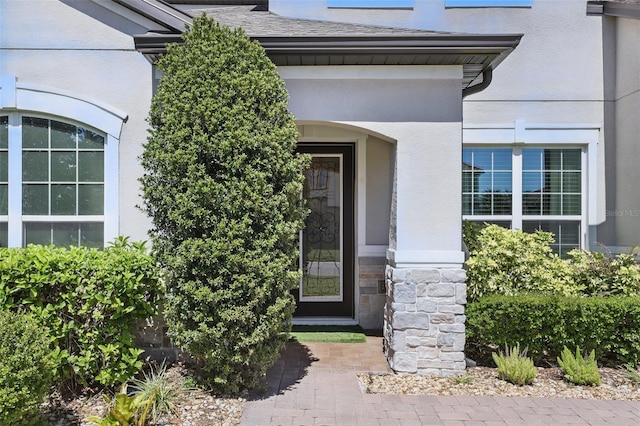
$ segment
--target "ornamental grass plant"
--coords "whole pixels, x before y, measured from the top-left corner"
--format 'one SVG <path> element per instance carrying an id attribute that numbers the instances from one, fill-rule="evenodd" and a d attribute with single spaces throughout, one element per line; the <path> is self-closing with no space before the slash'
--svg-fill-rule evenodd
<path id="1" fill-rule="evenodd" d="M 513 347 L 505 346 L 505 352 L 492 353 L 493 359 L 497 367 L 499 378 L 520 386 L 532 384 L 536 376 L 537 371 L 531 358 L 526 356 L 526 347 L 521 353 L 519 343 Z"/>

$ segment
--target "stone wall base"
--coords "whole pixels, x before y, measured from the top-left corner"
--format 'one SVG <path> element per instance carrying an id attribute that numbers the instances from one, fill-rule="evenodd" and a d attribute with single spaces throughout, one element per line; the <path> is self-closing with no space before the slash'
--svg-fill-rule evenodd
<path id="1" fill-rule="evenodd" d="M 451 376 L 463 374 L 466 367 L 464 351 L 465 339 L 465 321 L 464 308 L 466 297 L 465 271 L 461 269 L 435 268 L 397 268 L 386 266 L 386 281 L 387 291 L 384 312 L 384 349 L 392 370 L 401 373 L 414 373 L 426 375 Z"/>

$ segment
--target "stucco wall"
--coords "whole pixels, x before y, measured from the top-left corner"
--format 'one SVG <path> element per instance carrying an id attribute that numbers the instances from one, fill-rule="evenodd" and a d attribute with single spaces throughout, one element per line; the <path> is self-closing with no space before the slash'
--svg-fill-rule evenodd
<path id="1" fill-rule="evenodd" d="M 46 86 L 75 93 L 81 98 L 91 99 L 124 112 L 128 115 L 128 120 L 123 125 L 120 137 L 119 163 L 120 175 L 119 189 L 120 223 L 120 234 L 131 236 L 135 240 L 146 239 L 149 223 L 146 217 L 136 206 L 140 204 L 138 178 L 142 172 L 138 159 L 147 136 L 146 118 L 150 104 L 152 71 L 150 63 L 139 53 L 135 51 L 131 34 L 146 31 L 140 25 L 117 16 L 112 12 L 88 1 L 48 0 L 0 0 L 0 74 L 15 75 L 19 82 Z"/>
<path id="2" fill-rule="evenodd" d="M 369 136 L 367 140 L 366 163 L 366 179 L 367 183 L 366 194 L 366 244 L 373 245 L 388 245 L 389 239 L 389 228 L 391 205 L 391 198 L 393 178 L 393 168 L 395 156 L 395 146 L 374 136 Z"/>
<path id="3" fill-rule="evenodd" d="M 590 128 L 603 126 L 604 116 L 603 57 L 602 17 L 586 15 L 586 6 L 584 0 L 535 0 L 530 8 L 445 8 L 443 0 L 415 0 L 415 7 L 409 10 L 369 9 L 328 9 L 324 0 L 270 0 L 269 5 L 271 11 L 285 16 L 395 27 L 403 27 L 439 31 L 488 34 L 524 34 L 519 46 L 495 69 L 492 82 L 486 90 L 466 98 L 463 103 L 463 126 L 468 127 L 489 123 L 514 126 L 514 122 L 564 124 L 587 124 Z M 606 219 L 605 204 L 606 192 L 604 174 L 605 143 L 604 132 L 600 132 L 600 139 L 596 149 L 597 166 L 588 173 L 596 175 L 597 189 L 592 195 L 595 199 L 595 214 L 589 224 L 601 223 Z M 550 134 L 551 142 L 556 142 L 554 135 Z M 489 144 L 493 142 L 489 139 L 483 142 Z"/>
<path id="4" fill-rule="evenodd" d="M 637 188 L 640 177 L 640 169 L 637 162 L 640 157 L 640 145 L 637 140 L 640 133 L 640 121 L 637 116 L 640 109 L 640 58 L 638 54 L 638 46 L 640 46 L 640 20 L 617 18 L 604 18 L 613 59 L 607 70 L 615 84 L 610 101 L 612 111 L 608 116 L 609 120 L 607 124 L 613 128 L 613 138 L 606 143 L 616 142 L 607 147 L 607 157 L 608 183 L 612 192 L 607 199 L 607 223 L 598 229 L 598 239 L 605 244 L 615 246 L 618 251 L 625 251 L 631 246 L 640 244 L 640 193 Z"/>

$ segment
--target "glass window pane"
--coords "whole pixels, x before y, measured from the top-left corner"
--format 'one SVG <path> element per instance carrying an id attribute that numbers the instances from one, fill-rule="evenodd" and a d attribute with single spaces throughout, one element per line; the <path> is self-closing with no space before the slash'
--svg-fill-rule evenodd
<path id="1" fill-rule="evenodd" d="M 23 185 L 23 215 L 48 215 L 49 195 L 48 185 L 35 185 L 32 184 L 28 185 Z"/>
<path id="2" fill-rule="evenodd" d="M 103 248 L 103 241 L 104 227 L 102 223 L 91 223 L 69 222 L 62 223 L 42 222 L 29 222 L 24 224 L 24 244 L 35 244 L 48 245 L 53 244 L 61 247 L 76 246 L 80 244 L 89 247 Z M 0 224 L 0 244 L 2 244 L 2 224 Z"/>
<path id="3" fill-rule="evenodd" d="M 0 118 L 0 149 L 7 149 L 8 147 L 8 118 L 7 116 L 3 116 L 1 117 Z"/>
<path id="4" fill-rule="evenodd" d="M 528 149 L 523 149 L 523 166 L 530 171 L 523 171 L 523 214 L 566 215 L 573 215 L 580 214 L 581 208 L 581 194 L 582 188 L 581 181 L 582 177 L 581 170 L 581 151 L 577 149 Z M 530 194 L 534 192 L 541 192 L 545 194 L 542 198 L 541 212 L 535 212 L 533 197 L 526 198 L 526 193 Z M 534 158 L 544 156 L 543 169 L 538 171 L 532 171 L 535 166 Z M 540 178 L 540 184 L 535 183 Z"/>
<path id="5" fill-rule="evenodd" d="M 104 212 L 104 185 L 78 185 L 78 214 L 83 215 L 102 215 Z"/>
<path id="6" fill-rule="evenodd" d="M 577 149 L 570 149 L 568 150 L 563 150 L 563 169 L 566 170 L 577 170 L 577 171 L 581 170 L 581 150 Z"/>
<path id="7" fill-rule="evenodd" d="M 492 149 L 473 149 L 473 165 L 476 169 L 485 170 L 492 170 Z"/>
<path id="8" fill-rule="evenodd" d="M 79 182 L 103 182 L 104 178 L 104 152 L 100 151 L 93 152 L 79 152 L 78 168 L 79 166 L 78 178 Z"/>
<path id="9" fill-rule="evenodd" d="M 568 215 L 581 215 L 581 195 L 563 195 L 563 214 Z"/>
<path id="10" fill-rule="evenodd" d="M 0 151 L 0 182 L 8 182 L 8 152 L 6 151 Z"/>
<path id="11" fill-rule="evenodd" d="M 567 172 L 563 174 L 563 192 L 567 192 L 580 193 L 581 191 L 581 176 L 580 172 Z"/>
<path id="12" fill-rule="evenodd" d="M 470 170 L 472 165 L 472 152 L 474 152 L 470 149 L 463 149 L 462 155 L 463 169 L 464 170 Z"/>
<path id="13" fill-rule="evenodd" d="M 24 245 L 32 244 L 49 245 L 51 244 L 51 225 L 48 223 L 24 223 Z"/>
<path id="14" fill-rule="evenodd" d="M 103 223 L 80 223 L 80 245 L 87 247 L 94 248 L 100 248 L 104 247 L 104 227 Z"/>
<path id="15" fill-rule="evenodd" d="M 494 172 L 493 192 L 512 192 L 512 172 Z"/>
<path id="16" fill-rule="evenodd" d="M 8 213 L 8 185 L 6 184 L 0 184 L 0 215 L 7 215 Z"/>
<path id="17" fill-rule="evenodd" d="M 23 148 L 48 148 L 48 134 L 49 120 L 45 119 L 30 117 L 23 117 L 22 122 L 22 144 Z"/>
<path id="18" fill-rule="evenodd" d="M 104 137 L 98 134 L 82 128 L 78 128 L 78 149 L 104 149 Z"/>
<path id="19" fill-rule="evenodd" d="M 77 246 L 79 239 L 79 223 L 53 223 L 52 226 L 53 241 L 51 242 L 55 245 L 60 247 Z"/>
<path id="20" fill-rule="evenodd" d="M 0 223 L 0 247 L 8 247 L 8 226 L 7 222 L 4 222 Z"/>
<path id="21" fill-rule="evenodd" d="M 536 215 L 541 214 L 542 210 L 542 199 L 541 194 L 523 194 L 522 206 L 523 210 L 523 214 Z"/>
<path id="22" fill-rule="evenodd" d="M 474 203 L 473 214 L 478 215 L 487 215 L 491 214 L 491 200 L 492 202 L 491 194 L 481 194 L 474 196 Z"/>
<path id="23" fill-rule="evenodd" d="M 559 194 L 543 194 L 543 215 L 562 215 L 562 196 Z"/>
<path id="24" fill-rule="evenodd" d="M 22 153 L 23 165 L 22 175 L 25 182 L 47 182 L 49 178 L 48 167 L 48 152 L 42 151 L 26 151 Z"/>
<path id="25" fill-rule="evenodd" d="M 474 215 L 511 214 L 513 176 L 512 175 L 512 149 L 476 148 L 464 148 L 463 153 L 463 193 L 471 195 L 464 200 L 463 209 L 465 213 Z"/>
<path id="26" fill-rule="evenodd" d="M 51 185 L 51 215 L 76 215 L 76 185 Z"/>
<path id="27" fill-rule="evenodd" d="M 580 222 L 576 221 L 523 221 L 523 231 L 528 232 L 534 232 L 538 230 L 552 233 L 554 237 L 555 242 L 550 245 L 553 251 L 561 256 L 565 256 L 571 249 L 579 248 L 580 244 Z"/>
<path id="28" fill-rule="evenodd" d="M 522 153 L 522 158 L 523 170 L 533 171 L 538 170 L 542 170 L 542 157 L 543 149 L 525 149 Z"/>
<path id="29" fill-rule="evenodd" d="M 76 126 L 51 120 L 51 148 L 67 148 L 76 149 Z"/>
<path id="30" fill-rule="evenodd" d="M 76 182 L 76 153 L 73 151 L 57 151 L 51 152 L 51 180 L 54 182 Z"/>
<path id="31" fill-rule="evenodd" d="M 470 194 L 463 194 L 462 197 L 462 203 L 463 201 L 462 208 L 462 214 L 465 215 L 469 215 L 473 214 L 472 209 L 472 204 L 471 199 L 472 201 L 472 195 Z"/>
<path id="32" fill-rule="evenodd" d="M 541 175 L 539 172 L 523 172 L 523 186 L 522 190 L 527 193 L 536 192 L 541 192 L 542 188 Z"/>
<path id="33" fill-rule="evenodd" d="M 462 191 L 467 193 L 473 191 L 473 174 L 472 174 L 468 172 L 463 172 L 462 179 Z"/>
<path id="34" fill-rule="evenodd" d="M 508 171 L 512 170 L 512 153 L 511 149 L 494 149 L 493 152 L 493 169 L 496 170 Z"/>
<path id="35" fill-rule="evenodd" d="M 474 183 L 476 187 L 476 192 L 483 193 L 490 193 L 492 190 L 493 179 L 489 170 L 489 173 L 474 176 L 476 178 Z"/>
<path id="36" fill-rule="evenodd" d="M 562 192 L 561 182 L 562 184 L 562 174 L 559 172 L 545 172 L 544 175 L 544 192 L 551 193 Z"/>
<path id="37" fill-rule="evenodd" d="M 506 194 L 494 193 L 493 198 L 493 214 L 500 215 L 510 215 L 512 212 L 512 194 Z"/>
<path id="38" fill-rule="evenodd" d="M 561 170 L 562 166 L 561 157 L 562 159 L 562 151 L 555 149 L 545 149 L 544 152 L 545 161 L 544 159 L 545 170 Z"/>

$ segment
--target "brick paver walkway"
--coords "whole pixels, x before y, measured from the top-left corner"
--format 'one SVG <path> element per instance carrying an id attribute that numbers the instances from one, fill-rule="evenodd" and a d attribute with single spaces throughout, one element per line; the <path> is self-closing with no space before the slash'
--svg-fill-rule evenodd
<path id="1" fill-rule="evenodd" d="M 508 398 L 504 397 L 379 395 L 364 394 L 354 373 L 367 371 L 378 372 L 389 371 L 382 349 L 381 337 L 367 337 L 367 344 L 290 343 L 278 362 L 269 372 L 266 392 L 253 396 L 245 403 L 241 425 L 273 425 L 378 425 L 382 426 L 405 425 L 457 425 L 464 426 L 487 425 L 629 425 L 640 426 L 640 402 L 539 398 Z"/>

